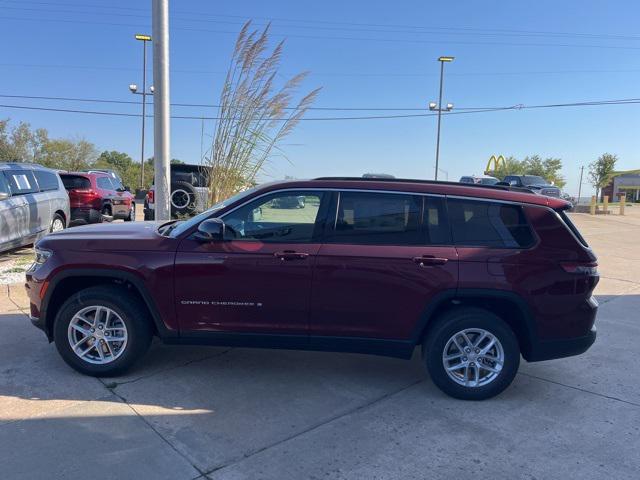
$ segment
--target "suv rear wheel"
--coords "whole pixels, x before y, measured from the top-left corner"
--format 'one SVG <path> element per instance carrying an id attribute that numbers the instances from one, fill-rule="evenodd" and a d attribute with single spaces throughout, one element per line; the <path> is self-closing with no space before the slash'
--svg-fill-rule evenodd
<path id="1" fill-rule="evenodd" d="M 465 307 L 450 311 L 440 318 L 431 330 L 423 345 L 424 361 L 433 381 L 442 391 L 456 398 L 468 400 L 483 400 L 499 394 L 511 384 L 518 370 L 520 359 L 520 352 L 517 339 L 510 327 L 499 317 L 488 311 L 478 308 Z"/>
<path id="2" fill-rule="evenodd" d="M 94 376 L 111 376 L 121 374 L 142 357 L 148 348 L 152 337 L 150 318 L 146 308 L 134 297 L 122 288 L 110 286 L 98 286 L 83 290 L 70 297 L 63 305 L 57 315 L 54 326 L 54 341 L 59 352 L 69 366 L 82 373 Z"/>

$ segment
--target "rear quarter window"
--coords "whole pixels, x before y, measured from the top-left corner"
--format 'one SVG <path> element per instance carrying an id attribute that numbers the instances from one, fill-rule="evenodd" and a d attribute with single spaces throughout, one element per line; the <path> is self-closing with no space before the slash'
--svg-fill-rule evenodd
<path id="1" fill-rule="evenodd" d="M 565 211 L 557 211 L 558 215 L 559 215 L 566 226 L 573 234 L 579 241 L 583 246 L 589 248 L 588 244 L 579 231 L 575 225 Z"/>
<path id="2" fill-rule="evenodd" d="M 473 246 L 499 248 L 527 248 L 535 244 L 535 238 L 521 206 L 496 202 L 460 199 L 448 199 L 449 219 L 453 236 L 454 244 L 460 246 Z"/>

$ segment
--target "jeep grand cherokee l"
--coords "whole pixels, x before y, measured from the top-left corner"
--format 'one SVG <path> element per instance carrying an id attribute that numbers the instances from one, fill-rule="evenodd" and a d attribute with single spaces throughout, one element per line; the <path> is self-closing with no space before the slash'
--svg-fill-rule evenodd
<path id="1" fill-rule="evenodd" d="M 448 394 L 462 399 L 484 399 L 498 394 L 510 384 L 518 369 L 521 355 L 529 362 L 584 353 L 594 341 L 597 304 L 591 294 L 598 281 L 595 256 L 563 211 L 571 205 L 562 200 L 498 187 L 412 180 L 325 178 L 316 180 L 278 182 L 247 190 L 186 221 L 85 226 L 50 235 L 37 244 L 37 260 L 26 276 L 32 322 L 46 333 L 68 365 L 83 373 L 98 376 L 121 374 L 145 353 L 154 334 L 167 343 L 224 345 L 357 352 L 410 358 L 416 346 L 422 347 L 424 362 L 435 384 Z M 273 207 L 301 197 L 305 206 L 293 210 Z"/>

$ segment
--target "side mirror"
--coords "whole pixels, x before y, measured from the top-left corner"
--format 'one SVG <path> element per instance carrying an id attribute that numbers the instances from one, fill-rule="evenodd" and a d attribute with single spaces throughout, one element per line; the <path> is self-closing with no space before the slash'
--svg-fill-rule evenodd
<path id="1" fill-rule="evenodd" d="M 195 239 L 201 242 L 209 242 L 224 241 L 225 225 L 221 219 L 216 218 L 212 218 L 203 221 L 199 224 L 197 232 L 194 235 Z"/>
<path id="2" fill-rule="evenodd" d="M 131 191 L 129 186 L 125 186 L 123 187 L 124 191 L 130 192 Z"/>

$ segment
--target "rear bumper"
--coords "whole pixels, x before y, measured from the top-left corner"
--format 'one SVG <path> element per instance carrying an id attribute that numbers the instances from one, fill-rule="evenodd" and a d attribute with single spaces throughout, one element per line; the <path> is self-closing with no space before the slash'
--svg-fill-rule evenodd
<path id="1" fill-rule="evenodd" d="M 527 361 L 531 362 L 547 360 L 579 355 L 587 351 L 596 340 L 597 332 L 595 324 L 596 316 L 598 308 L 598 303 L 594 297 L 590 297 L 581 308 L 581 316 L 585 326 L 589 329 L 585 335 L 576 337 L 548 340 L 538 340 L 532 343 L 531 348 L 527 355 L 523 355 Z"/>
<path id="2" fill-rule="evenodd" d="M 103 220 L 101 212 L 97 209 L 85 207 L 78 207 L 76 208 L 71 208 L 70 211 L 71 218 L 71 222 L 86 223 L 99 223 Z"/>
<path id="3" fill-rule="evenodd" d="M 588 350 L 595 341 L 597 333 L 595 324 L 589 333 L 582 337 L 568 339 L 545 341 L 540 341 L 532 349 L 529 356 L 526 360 L 530 362 L 542 361 L 578 355 L 583 353 Z"/>

